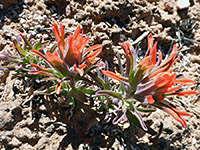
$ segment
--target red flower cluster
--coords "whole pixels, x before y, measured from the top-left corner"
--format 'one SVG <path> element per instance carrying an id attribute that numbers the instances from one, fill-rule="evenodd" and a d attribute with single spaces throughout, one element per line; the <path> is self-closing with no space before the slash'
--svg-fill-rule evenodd
<path id="1" fill-rule="evenodd" d="M 72 36 L 71 33 L 65 41 L 64 37 L 64 28 L 62 24 L 60 24 L 60 33 L 56 23 L 52 23 L 52 29 L 54 34 L 57 41 L 58 51 L 52 51 L 54 52 L 47 51 L 45 55 L 44 55 L 40 52 L 36 50 L 31 50 L 30 52 L 38 56 L 44 60 L 51 68 L 44 68 L 36 64 L 31 63 L 31 66 L 35 67 L 38 70 L 33 70 L 29 71 L 29 74 L 36 74 L 45 75 L 50 77 L 49 80 L 57 80 L 57 84 L 55 90 L 57 95 L 58 93 L 59 95 L 62 84 L 62 79 L 69 79 L 69 80 L 78 74 L 78 75 L 83 76 L 85 75 L 85 71 L 83 70 L 87 70 L 91 68 L 98 61 L 94 59 L 101 53 L 102 49 L 101 45 L 95 45 L 87 49 L 85 48 L 87 44 L 89 41 L 89 37 L 83 38 L 83 34 L 84 33 L 80 34 L 81 29 L 79 25 Z"/>
<path id="2" fill-rule="evenodd" d="M 127 93 L 130 93 L 127 98 L 132 97 L 144 103 L 150 104 L 162 109 L 170 114 L 185 127 L 186 123 L 181 116 L 189 116 L 189 114 L 185 112 L 180 111 L 174 106 L 169 102 L 167 102 L 164 98 L 171 95 L 185 96 L 199 94 L 195 91 L 190 90 L 186 91 L 179 91 L 183 85 L 191 85 L 196 83 L 192 80 L 183 78 L 183 76 L 179 76 L 172 72 L 170 68 L 179 58 L 175 58 L 178 49 L 176 45 L 174 45 L 172 51 L 167 59 L 163 63 L 162 59 L 162 55 L 161 51 L 158 51 L 159 56 L 156 62 L 157 45 L 157 41 L 154 45 L 153 42 L 152 33 L 148 37 L 148 49 L 145 56 L 143 60 L 142 60 L 137 64 L 133 64 L 135 63 L 133 54 L 132 54 L 130 46 L 125 42 L 120 44 L 124 50 L 126 54 L 126 73 L 124 77 L 109 71 L 102 70 L 103 74 L 114 79 L 122 82 L 129 86 Z"/>

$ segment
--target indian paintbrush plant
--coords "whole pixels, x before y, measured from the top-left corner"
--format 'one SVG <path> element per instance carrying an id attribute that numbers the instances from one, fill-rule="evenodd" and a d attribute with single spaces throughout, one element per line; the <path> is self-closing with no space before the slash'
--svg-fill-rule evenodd
<path id="1" fill-rule="evenodd" d="M 117 110 L 115 110 L 116 117 L 113 121 L 113 123 L 117 123 L 120 121 L 135 121 L 143 130 L 148 131 L 148 129 L 143 121 L 139 111 L 144 112 L 149 110 L 136 109 L 132 102 L 138 101 L 143 104 L 150 105 L 163 110 L 171 115 L 175 119 L 182 124 L 183 127 L 186 127 L 186 123 L 182 116 L 191 116 L 188 113 L 180 110 L 174 105 L 169 101 L 165 100 L 165 97 L 177 95 L 178 96 L 186 96 L 199 94 L 197 92 L 192 90 L 184 91 L 181 90 L 182 86 L 187 85 L 192 85 L 196 83 L 193 80 L 187 79 L 181 74 L 177 74 L 172 71 L 171 66 L 180 58 L 176 58 L 176 56 L 178 49 L 176 45 L 174 44 L 173 48 L 168 58 L 163 61 L 161 51 L 158 51 L 158 60 L 157 57 L 157 41 L 154 45 L 153 41 L 152 34 L 149 34 L 148 39 L 148 49 L 144 58 L 136 64 L 136 55 L 133 48 L 130 47 L 128 43 L 125 42 L 120 44 L 124 51 L 126 55 L 126 68 L 124 73 L 122 68 L 121 76 L 107 70 L 100 70 L 103 74 L 115 80 L 118 80 L 121 84 L 120 88 L 114 91 L 109 89 L 105 90 L 100 90 L 95 94 L 102 95 L 111 96 L 119 101 Z"/>
<path id="2" fill-rule="evenodd" d="M 62 24 L 60 24 L 60 33 L 56 23 L 52 23 L 52 29 L 54 34 L 57 41 L 57 45 L 58 49 L 51 51 L 47 51 L 44 56 L 40 51 L 34 50 L 30 50 L 31 53 L 41 58 L 45 62 L 48 67 L 44 67 L 34 63 L 29 64 L 36 69 L 28 72 L 28 74 L 37 75 L 42 75 L 47 76 L 41 80 L 43 81 L 54 80 L 58 81 L 55 87 L 55 92 L 59 95 L 62 89 L 67 93 L 66 101 L 72 98 L 75 98 L 83 102 L 88 100 L 86 98 L 87 89 L 84 87 L 88 86 L 84 84 L 80 84 L 80 80 L 86 83 L 92 84 L 94 83 L 85 77 L 85 76 L 94 69 L 102 65 L 102 63 L 100 63 L 100 59 L 95 58 L 101 53 L 102 49 L 101 45 L 95 45 L 86 49 L 85 47 L 89 41 L 89 37 L 83 38 L 83 34 L 84 33 L 80 34 L 81 29 L 79 25 L 72 36 L 71 33 L 65 41 L 64 36 L 64 28 Z M 84 89 L 86 93 L 83 92 Z M 63 84 L 63 89 L 62 87 Z"/>
<path id="3" fill-rule="evenodd" d="M 190 90 L 184 91 L 182 90 L 182 86 L 196 84 L 193 80 L 187 79 L 181 74 L 177 74 L 170 68 L 179 58 L 176 57 L 178 50 L 177 46 L 175 44 L 169 56 L 164 61 L 160 49 L 157 53 L 157 43 L 153 42 L 152 34 L 149 34 L 148 39 L 148 48 L 145 56 L 141 61 L 136 61 L 136 53 L 133 47 L 132 47 L 126 42 L 120 44 L 126 56 L 126 67 L 122 68 L 120 57 L 118 57 L 121 75 L 115 73 L 108 70 L 106 63 L 102 63 L 100 58 L 96 58 L 102 52 L 102 46 L 99 44 L 89 47 L 87 45 L 89 41 L 90 37 L 84 37 L 79 24 L 74 33 L 65 38 L 64 28 L 62 24 L 58 27 L 57 23 L 53 23 L 52 28 L 57 44 L 48 50 L 44 51 L 44 46 L 48 42 L 42 42 L 42 39 L 32 45 L 31 38 L 25 39 L 27 38 L 20 34 L 24 42 L 24 46 L 20 46 L 18 38 L 13 40 L 14 46 L 18 53 L 17 57 L 9 52 L 0 54 L 0 59 L 11 63 L 7 66 L 1 66 L 0 68 L 4 70 L 14 70 L 14 76 L 19 77 L 19 76 L 29 78 L 32 80 L 38 80 L 41 82 L 50 83 L 51 86 L 40 92 L 43 94 L 55 94 L 59 96 L 64 96 L 66 105 L 70 101 L 75 101 L 77 100 L 83 103 L 87 101 L 92 97 L 93 99 L 101 104 L 96 112 L 103 110 L 107 112 L 103 114 L 106 122 L 112 120 L 113 124 L 119 124 L 128 121 L 132 124 L 133 123 L 145 131 L 153 134 L 154 131 L 144 123 L 140 112 L 151 112 L 156 110 L 154 109 L 146 109 L 138 108 L 135 104 L 135 102 L 139 102 L 144 105 L 149 105 L 162 110 L 168 113 L 185 127 L 186 127 L 186 123 L 182 116 L 190 116 L 190 114 L 180 110 L 171 102 L 165 98 L 169 96 L 186 96 L 199 94 L 195 91 Z M 109 78 L 119 81 L 119 85 L 111 85 Z"/>

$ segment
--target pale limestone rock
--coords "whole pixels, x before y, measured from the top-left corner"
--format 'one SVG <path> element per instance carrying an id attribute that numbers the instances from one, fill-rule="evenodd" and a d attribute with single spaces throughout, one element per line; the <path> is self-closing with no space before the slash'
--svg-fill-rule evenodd
<path id="1" fill-rule="evenodd" d="M 190 4 L 189 0 L 177 0 L 177 5 L 178 9 L 181 9 L 179 10 L 187 8 L 191 5 Z"/>

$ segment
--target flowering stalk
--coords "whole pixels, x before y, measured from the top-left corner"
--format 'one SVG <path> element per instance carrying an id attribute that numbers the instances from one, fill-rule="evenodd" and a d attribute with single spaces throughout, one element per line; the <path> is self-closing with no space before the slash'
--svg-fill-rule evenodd
<path id="1" fill-rule="evenodd" d="M 76 87 L 75 86 L 77 81 L 83 80 L 92 83 L 88 79 L 84 77 L 85 75 L 95 68 L 96 68 L 102 65 L 100 63 L 99 65 L 100 59 L 97 60 L 96 57 L 101 53 L 102 49 L 101 45 L 98 44 L 93 46 L 86 49 L 86 46 L 89 41 L 89 37 L 83 38 L 83 34 L 84 33 L 80 34 L 81 30 L 80 26 L 78 26 L 73 35 L 71 33 L 65 41 L 64 36 L 64 28 L 62 24 L 60 24 L 60 31 L 59 33 L 58 25 L 55 23 L 52 24 L 52 29 L 57 42 L 57 44 L 58 50 L 52 51 L 54 52 L 47 51 L 44 56 L 41 52 L 35 50 L 31 50 L 30 52 L 35 55 L 43 59 L 46 64 L 48 64 L 49 68 L 45 68 L 36 64 L 32 63 L 31 64 L 32 68 L 33 67 L 37 69 L 29 71 L 29 74 L 33 74 L 35 75 L 37 74 L 42 75 L 49 76 L 49 78 L 45 78 L 45 80 L 57 80 L 57 84 L 55 90 L 56 94 L 60 94 L 62 87 L 61 89 L 63 81 L 68 81 L 70 86 L 73 90 L 71 91 L 77 91 Z M 73 92 L 73 93 L 77 98 L 80 93 L 74 92 Z M 78 92 L 80 92 L 84 95 L 85 94 L 80 91 Z"/>
<path id="2" fill-rule="evenodd" d="M 185 112 L 181 111 L 172 104 L 164 99 L 164 97 L 177 95 L 178 96 L 186 96 L 199 94 L 195 91 L 190 90 L 186 91 L 180 91 L 183 85 L 192 85 L 196 83 L 192 80 L 186 79 L 181 75 L 178 75 L 172 71 L 171 66 L 180 58 L 175 58 L 178 50 L 176 45 L 174 45 L 172 51 L 167 59 L 163 63 L 162 58 L 162 54 L 160 50 L 158 52 L 158 59 L 156 62 L 157 42 L 154 45 L 152 35 L 151 33 L 148 37 L 148 48 L 145 57 L 137 65 L 134 56 L 129 45 L 125 42 L 120 44 L 124 51 L 126 55 L 126 71 L 124 76 L 118 75 L 110 71 L 105 70 L 101 70 L 103 74 L 111 78 L 119 81 L 126 84 L 125 85 L 126 96 L 121 96 L 124 104 L 130 101 L 135 100 L 139 101 L 145 104 L 152 105 L 169 113 L 174 118 L 181 123 L 183 127 L 186 127 L 186 123 L 182 117 L 183 116 L 189 116 L 189 114 Z M 96 95 L 107 95 L 116 96 L 108 91 L 98 91 Z M 128 117 L 131 114 L 129 113 Z M 129 109 L 131 108 L 126 108 Z"/>

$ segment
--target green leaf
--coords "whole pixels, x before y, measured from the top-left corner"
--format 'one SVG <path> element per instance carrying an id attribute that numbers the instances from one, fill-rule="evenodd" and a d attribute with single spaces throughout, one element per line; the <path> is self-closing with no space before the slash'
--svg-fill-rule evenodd
<path id="1" fill-rule="evenodd" d="M 24 37 L 21 33 L 20 35 L 24 41 L 26 45 L 26 46 L 30 47 L 27 49 L 32 50 L 33 49 L 31 44 L 30 43 L 25 37 L 25 35 Z"/>
<path id="2" fill-rule="evenodd" d="M 100 88 L 103 88 L 106 89 L 102 86 L 105 84 L 102 79 L 101 79 L 94 74 L 90 72 L 88 72 L 88 74 L 95 82 Z"/>
<path id="3" fill-rule="evenodd" d="M 133 93 L 135 91 L 138 84 L 143 76 L 142 72 L 143 74 L 143 72 L 140 68 L 135 72 L 136 71 L 132 70 L 129 76 L 129 81 L 128 82 L 130 83 L 131 87 L 131 93 Z"/>
<path id="4" fill-rule="evenodd" d="M 57 69 L 52 68 L 50 73 L 51 73 L 60 78 L 63 78 L 64 77 L 63 74 L 56 70 Z"/>
<path id="5" fill-rule="evenodd" d="M 15 46 L 17 51 L 18 51 L 21 56 L 25 57 L 26 56 L 27 52 L 22 49 L 20 45 L 19 46 L 16 40 L 17 39 L 13 39 L 13 42 Z"/>
<path id="6" fill-rule="evenodd" d="M 81 102 L 87 102 L 87 96 L 80 90 L 76 88 L 73 88 L 72 91 L 72 95 L 73 97 Z"/>
<path id="7" fill-rule="evenodd" d="M 133 80 L 135 72 L 134 70 L 130 70 L 129 75 L 128 82 L 132 85 Z"/>
<path id="8" fill-rule="evenodd" d="M 0 70 L 5 70 L 6 69 L 11 70 L 15 70 L 15 67 L 17 66 L 0 66 Z"/>
<path id="9" fill-rule="evenodd" d="M 55 44 L 50 48 L 49 52 L 51 53 L 55 52 L 54 51 L 57 47 L 57 45 Z"/>
<path id="10" fill-rule="evenodd" d="M 121 93 L 119 93 L 109 90 L 101 90 L 97 92 L 96 91 L 96 95 L 101 95 L 112 96 L 121 100 L 123 99 L 121 98 L 123 98 Z"/>
<path id="11" fill-rule="evenodd" d="M 40 42 L 42 41 L 42 38 L 40 38 L 40 40 L 35 44 L 33 48 L 35 49 L 33 50 L 40 50 L 43 45 L 49 42 L 49 41 Z"/>
<path id="12" fill-rule="evenodd" d="M 89 95 L 94 95 L 96 92 L 96 90 L 93 90 L 84 88 L 80 90 L 82 91 L 82 92 Z"/>
<path id="13" fill-rule="evenodd" d="M 119 91 L 123 92 L 121 93 L 124 94 L 125 94 L 126 90 L 125 92 L 125 88 L 124 83 L 121 82 L 119 87 L 118 90 Z"/>
<path id="14" fill-rule="evenodd" d="M 39 50 L 42 45 L 41 41 L 42 39 L 41 37 L 40 40 L 35 44 L 33 49 L 35 50 Z"/>
<path id="15" fill-rule="evenodd" d="M 157 110 L 155 109 L 148 109 L 140 108 L 136 108 L 138 111 L 143 112 L 155 112 Z"/>

